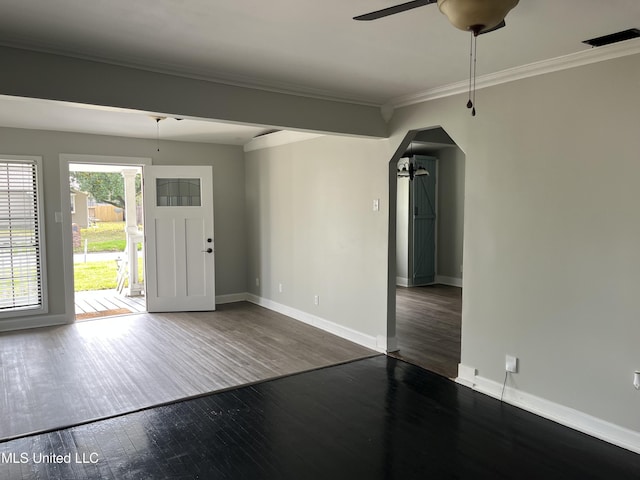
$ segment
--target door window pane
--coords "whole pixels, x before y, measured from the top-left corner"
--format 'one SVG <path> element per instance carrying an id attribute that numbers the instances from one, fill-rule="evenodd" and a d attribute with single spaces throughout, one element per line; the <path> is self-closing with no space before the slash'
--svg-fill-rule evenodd
<path id="1" fill-rule="evenodd" d="M 166 178 L 156 178 L 157 206 L 161 207 L 166 206 L 201 206 L 201 196 L 200 179 L 192 179 L 180 178 L 176 179 Z"/>

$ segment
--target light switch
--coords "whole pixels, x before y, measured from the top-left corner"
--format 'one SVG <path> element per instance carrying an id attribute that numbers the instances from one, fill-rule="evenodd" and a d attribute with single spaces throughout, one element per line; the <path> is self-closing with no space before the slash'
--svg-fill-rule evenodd
<path id="1" fill-rule="evenodd" d="M 375 212 L 379 211 L 380 207 L 380 200 L 378 199 L 374 199 L 373 202 L 373 211 Z"/>
<path id="2" fill-rule="evenodd" d="M 63 221 L 63 217 L 62 212 L 58 211 L 56 212 L 55 213 L 55 222 L 58 223 L 62 223 Z"/>

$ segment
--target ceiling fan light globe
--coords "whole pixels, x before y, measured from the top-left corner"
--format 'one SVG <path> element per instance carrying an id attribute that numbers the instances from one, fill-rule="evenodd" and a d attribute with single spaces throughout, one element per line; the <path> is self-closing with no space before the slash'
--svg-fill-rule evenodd
<path id="1" fill-rule="evenodd" d="M 509 11 L 517 5 L 519 0 L 437 0 L 437 4 L 439 9 L 449 20 L 452 25 L 459 29 L 466 31 L 472 31 L 477 34 L 483 31 L 494 27 L 503 21 Z"/>

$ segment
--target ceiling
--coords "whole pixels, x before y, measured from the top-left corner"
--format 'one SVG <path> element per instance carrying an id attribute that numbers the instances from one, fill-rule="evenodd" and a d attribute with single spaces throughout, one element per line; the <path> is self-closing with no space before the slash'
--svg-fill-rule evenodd
<path id="1" fill-rule="evenodd" d="M 217 122 L 205 119 L 160 117 L 158 113 L 137 111 L 119 108 L 103 107 L 37 99 L 30 99 L 0 95 L 0 127 L 5 127 L 82 133 L 152 139 L 237 145 L 244 145 L 254 137 L 272 131 L 270 127 Z M 158 124 L 156 118 L 162 118 Z"/>
<path id="2" fill-rule="evenodd" d="M 372 22 L 353 22 L 352 16 L 394 5 L 404 0 L 329 0 L 321 1 L 281 0 L 238 2 L 215 0 L 0 0 L 0 44 L 46 51 L 266 89 L 374 105 L 463 81 L 468 75 L 469 35 L 452 27 L 434 4 Z M 640 26 L 640 2 L 636 0 L 522 0 L 507 16 L 507 28 L 480 37 L 478 44 L 478 72 L 480 76 L 589 49 L 582 40 Z M 147 115 L 120 110 L 87 108 L 54 102 L 17 102 L 0 97 L 0 111 L 16 107 L 23 112 L 0 113 L 0 125 L 52 129 L 82 131 L 115 135 L 132 132 L 129 136 L 155 137 L 155 123 Z M 264 126 L 249 127 L 188 119 L 180 123 L 170 119 L 160 123 L 162 137 L 173 135 L 185 140 L 240 144 L 268 128 Z"/>

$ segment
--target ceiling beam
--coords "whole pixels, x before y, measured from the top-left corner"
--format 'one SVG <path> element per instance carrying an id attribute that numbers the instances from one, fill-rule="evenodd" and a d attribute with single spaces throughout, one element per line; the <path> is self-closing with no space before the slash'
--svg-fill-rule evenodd
<path id="1" fill-rule="evenodd" d="M 60 55 L 0 46 L 0 62 L 3 66 L 3 73 L 0 77 L 0 94 L 131 109 L 175 115 L 307 131 L 383 138 L 387 136 L 387 123 L 383 120 L 380 107 L 296 95 L 231 85 Z"/>

